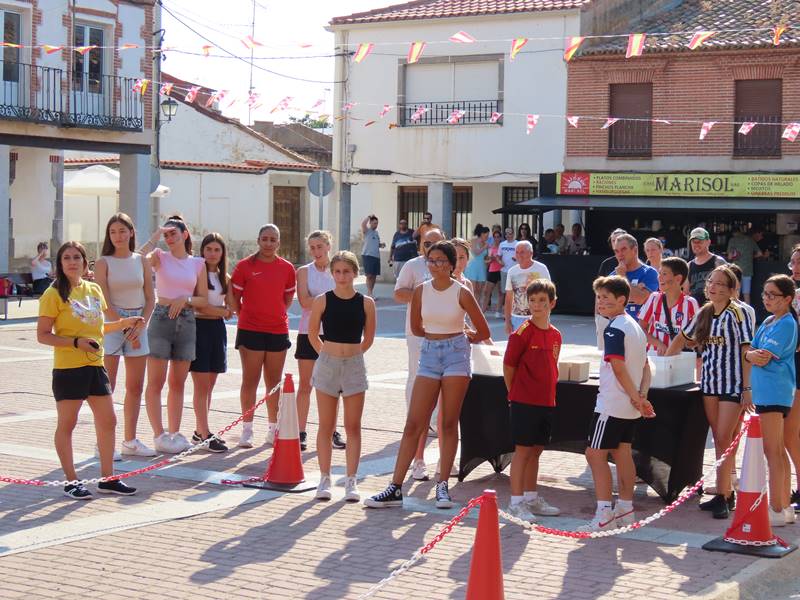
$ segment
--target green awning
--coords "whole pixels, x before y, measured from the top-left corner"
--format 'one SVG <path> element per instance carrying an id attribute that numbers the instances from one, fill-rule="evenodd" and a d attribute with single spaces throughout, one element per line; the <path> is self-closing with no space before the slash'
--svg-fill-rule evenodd
<path id="1" fill-rule="evenodd" d="M 552 196 L 534 198 L 493 210 L 494 214 L 534 214 L 557 210 L 584 210 L 655 211 L 714 212 L 734 213 L 739 212 L 800 213 L 800 199 L 758 198 L 718 198 L 698 197 L 688 198 L 666 197 L 639 197 L 635 196 L 615 197 L 593 196 Z"/>

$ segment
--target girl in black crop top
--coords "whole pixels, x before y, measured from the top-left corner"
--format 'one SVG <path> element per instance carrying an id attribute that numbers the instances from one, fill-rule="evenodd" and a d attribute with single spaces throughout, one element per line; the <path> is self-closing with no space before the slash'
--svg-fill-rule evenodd
<path id="1" fill-rule="evenodd" d="M 331 499 L 331 438 L 336 425 L 339 395 L 343 396 L 344 422 L 347 438 L 345 492 L 345 501 L 356 502 L 360 500 L 356 480 L 361 447 L 361 420 L 367 383 L 364 355 L 374 341 L 376 316 L 374 300 L 359 293 L 352 287 L 359 270 L 358 260 L 352 252 L 342 251 L 332 257 L 330 267 L 336 286 L 334 290 L 318 296 L 313 301 L 308 329 L 308 340 L 319 354 L 313 370 L 312 385 L 316 390 L 319 418 L 317 450 L 321 475 L 316 497 L 322 500 Z M 320 337 L 321 333 L 325 335 L 325 342 Z"/>

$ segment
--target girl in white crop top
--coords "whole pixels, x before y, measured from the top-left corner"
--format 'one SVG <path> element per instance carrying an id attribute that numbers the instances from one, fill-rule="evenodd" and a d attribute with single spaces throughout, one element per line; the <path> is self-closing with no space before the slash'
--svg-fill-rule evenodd
<path id="1" fill-rule="evenodd" d="M 440 444 L 440 475 L 443 479 L 436 483 L 436 507 L 447 508 L 452 506 L 447 479 L 451 471 L 458 445 L 458 422 L 463 401 L 471 377 L 470 342 L 475 343 L 488 339 L 490 334 L 488 324 L 473 294 L 451 277 L 457 263 L 456 249 L 451 241 L 436 242 L 428 251 L 427 264 L 433 279 L 416 286 L 411 301 L 410 318 L 412 335 L 424 338 L 421 348 L 419 367 L 414 384 L 410 405 L 391 483 L 384 491 L 364 501 L 367 507 L 402 506 L 402 486 L 421 435 L 427 430 L 430 415 L 441 393 L 440 409 L 441 423 L 439 434 Z M 465 328 L 465 315 L 471 319 L 475 330 Z"/>
<path id="2" fill-rule="evenodd" d="M 154 309 L 155 300 L 151 267 L 142 255 L 134 251 L 135 245 L 135 227 L 129 216 L 123 213 L 117 213 L 108 220 L 101 256 L 95 264 L 95 280 L 100 286 L 108 304 L 107 320 L 112 321 L 123 317 L 142 316 L 146 325 Z M 146 328 L 126 333 L 121 331 L 113 332 L 104 337 L 104 362 L 113 391 L 116 385 L 120 356 L 124 356 L 125 370 L 124 428 L 121 446 L 122 454 L 137 456 L 154 456 L 155 452 L 137 439 L 137 423 L 140 412 L 146 365 L 149 348 Z"/>

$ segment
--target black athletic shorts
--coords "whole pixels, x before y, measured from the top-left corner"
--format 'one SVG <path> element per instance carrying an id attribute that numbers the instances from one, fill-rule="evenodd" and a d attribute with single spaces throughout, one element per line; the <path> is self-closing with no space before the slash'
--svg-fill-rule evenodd
<path id="1" fill-rule="evenodd" d="M 288 334 L 278 334 L 259 332 L 241 329 L 237 329 L 235 344 L 236 350 L 241 346 L 249 350 L 265 352 L 281 352 L 287 350 L 292 346 Z"/>
<path id="2" fill-rule="evenodd" d="M 196 346 L 195 359 L 190 366 L 190 372 L 207 373 L 225 373 L 227 369 L 227 330 L 223 319 L 210 319 L 196 318 L 195 322 L 196 328 Z"/>
<path id="3" fill-rule="evenodd" d="M 546 446 L 551 440 L 554 407 L 550 407 L 510 402 L 510 419 L 513 444 L 521 446 Z"/>
<path id="4" fill-rule="evenodd" d="M 52 369 L 52 389 L 56 401 L 69 400 L 84 400 L 91 396 L 104 396 L 112 394 L 110 382 L 105 368 L 100 366 L 84 366 L 75 368 L 57 369 Z"/>
<path id="5" fill-rule="evenodd" d="M 295 359 L 302 360 L 318 360 L 318 354 L 310 343 L 308 334 L 302 334 L 298 333 L 296 342 Z M 324 341 L 324 335 L 319 337 Z"/>
<path id="6" fill-rule="evenodd" d="M 594 449 L 613 450 L 617 449 L 622 443 L 632 443 L 635 436 L 636 431 L 640 418 L 634 419 L 624 419 L 606 415 L 595 412 L 590 423 L 588 443 L 590 447 Z"/>
<path id="7" fill-rule="evenodd" d="M 501 281 L 501 271 L 489 271 L 487 274 L 487 281 L 492 283 L 497 284 Z"/>
<path id="8" fill-rule="evenodd" d="M 771 412 L 781 413 L 785 419 L 790 411 L 791 407 L 780 405 L 755 405 L 755 410 L 756 414 L 773 413 Z"/>

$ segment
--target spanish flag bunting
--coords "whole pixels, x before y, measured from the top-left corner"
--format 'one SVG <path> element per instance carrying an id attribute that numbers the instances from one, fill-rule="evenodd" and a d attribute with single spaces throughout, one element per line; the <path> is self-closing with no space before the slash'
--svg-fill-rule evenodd
<path id="1" fill-rule="evenodd" d="M 22 48 L 22 46 L 23 45 L 10 42 L 0 42 L 0 47 L 17 48 Z"/>
<path id="2" fill-rule="evenodd" d="M 132 88 L 133 91 L 144 95 L 149 85 L 150 81 L 149 79 L 137 79 Z"/>
<path id="3" fill-rule="evenodd" d="M 520 37 L 513 40 L 512 43 L 510 53 L 510 60 L 513 61 L 517 55 L 521 50 L 528 42 L 528 38 Z"/>
<path id="4" fill-rule="evenodd" d="M 782 138 L 787 140 L 791 142 L 795 141 L 800 133 L 800 123 L 794 122 L 788 125 L 782 134 Z"/>
<path id="5" fill-rule="evenodd" d="M 774 27 L 773 32 L 772 43 L 776 46 L 780 45 L 781 39 L 782 34 L 786 31 L 787 27 L 782 25 Z"/>
<path id="6" fill-rule="evenodd" d="M 738 131 L 738 133 L 744 135 L 748 135 L 751 130 L 755 127 L 757 123 L 755 122 L 744 122 L 741 126 Z"/>
<path id="7" fill-rule="evenodd" d="M 256 47 L 260 47 L 264 45 L 257 41 L 251 36 L 249 35 L 241 39 L 242 44 L 249 49 L 253 49 Z"/>
<path id="8" fill-rule="evenodd" d="M 192 86 L 187 92 L 185 96 L 185 101 L 188 103 L 193 103 L 200 89 L 200 86 Z"/>
<path id="9" fill-rule="evenodd" d="M 86 54 L 90 51 L 97 48 L 97 46 L 95 45 L 91 45 L 87 46 L 81 46 L 74 48 L 75 51 L 82 55 Z"/>
<path id="10" fill-rule="evenodd" d="M 358 47 L 357 51 L 354 55 L 353 60 L 356 63 L 361 63 L 372 51 L 374 47 L 374 43 L 361 43 Z"/>
<path id="11" fill-rule="evenodd" d="M 578 116 L 567 116 L 568 123 L 574 128 L 578 128 L 579 124 L 579 121 L 580 117 Z"/>
<path id="12" fill-rule="evenodd" d="M 603 126 L 602 125 L 602 129 L 607 129 L 609 128 L 618 121 L 619 121 L 619 118 L 607 118 L 607 119 Z"/>
<path id="13" fill-rule="evenodd" d="M 202 52 L 205 57 L 209 57 L 210 51 L 213 47 L 212 45 L 203 45 L 201 49 L 202 49 Z"/>
<path id="14" fill-rule="evenodd" d="M 345 115 L 340 115 L 335 117 L 335 121 L 338 122 L 339 122 L 347 118 L 347 116 Z"/>
<path id="15" fill-rule="evenodd" d="M 49 55 L 59 51 L 62 50 L 63 46 L 55 46 L 44 44 L 46 45 L 42 45 L 42 49 L 46 52 L 45 53 Z"/>
<path id="16" fill-rule="evenodd" d="M 491 114 L 490 121 L 490 123 L 496 123 L 502 118 L 503 114 L 502 112 L 496 112 L 496 111 Z"/>
<path id="17" fill-rule="evenodd" d="M 460 31 L 450 36 L 449 41 L 456 43 L 473 43 L 476 41 L 474 37 L 464 31 Z"/>
<path id="18" fill-rule="evenodd" d="M 172 83 L 163 83 L 160 88 L 159 93 L 160 95 L 164 95 L 168 96 L 171 94 L 174 84 Z"/>
<path id="19" fill-rule="evenodd" d="M 119 49 L 122 50 L 135 49 L 139 48 L 139 44 L 128 43 L 124 43 L 126 44 L 121 45 Z"/>
<path id="20" fill-rule="evenodd" d="M 412 64 L 418 62 L 424 50 L 426 43 L 424 42 L 413 42 L 410 47 L 407 58 L 407 63 Z"/>
<path id="21" fill-rule="evenodd" d="M 646 34 L 642 33 L 636 33 L 634 34 L 630 34 L 628 38 L 628 42 L 626 54 L 626 58 L 629 58 L 637 56 L 641 56 L 645 45 Z"/>
<path id="22" fill-rule="evenodd" d="M 384 104 L 384 105 L 379 114 L 380 119 L 384 118 L 391 110 L 393 108 L 388 104 Z"/>
<path id="23" fill-rule="evenodd" d="M 398 127 L 398 124 L 393 122 L 388 124 L 388 129 L 391 130 Z"/>
<path id="24" fill-rule="evenodd" d="M 530 135 L 538 123 L 539 119 L 539 115 L 535 114 L 528 114 L 527 117 L 526 131 L 526 135 Z"/>
<path id="25" fill-rule="evenodd" d="M 577 51 L 585 38 L 582 36 L 573 36 L 568 38 L 563 57 L 565 62 L 569 62 L 574 56 Z"/>
<path id="26" fill-rule="evenodd" d="M 717 122 L 705 122 L 702 124 L 701 131 L 699 137 L 700 140 L 704 140 L 707 136 L 716 123 Z"/>
<path id="27" fill-rule="evenodd" d="M 367 127 L 372 125 L 376 123 L 378 121 L 372 120 L 368 120 L 370 121 L 365 122 L 364 127 Z"/>
<path id="28" fill-rule="evenodd" d="M 691 40 L 688 45 L 689 49 L 693 50 L 700 46 L 707 40 L 717 33 L 713 31 L 697 31 L 693 36 Z"/>

